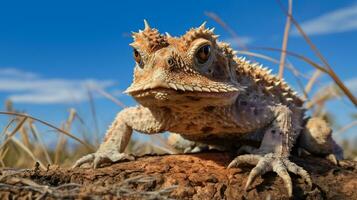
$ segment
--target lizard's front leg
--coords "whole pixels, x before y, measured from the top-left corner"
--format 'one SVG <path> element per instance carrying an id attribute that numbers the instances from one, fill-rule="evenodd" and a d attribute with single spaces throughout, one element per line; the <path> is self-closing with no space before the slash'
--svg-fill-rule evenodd
<path id="1" fill-rule="evenodd" d="M 140 106 L 137 107 L 126 108 L 119 112 L 112 124 L 107 131 L 106 135 L 103 142 L 100 146 L 98 150 L 94 153 L 87 155 L 77 160 L 73 167 L 78 167 L 85 163 L 93 163 L 93 167 L 96 168 L 101 164 L 106 163 L 110 163 L 119 161 L 124 160 L 132 160 L 135 158 L 123 152 L 124 151 L 130 140 L 133 130 L 149 134 L 162 132 L 166 129 L 167 121 L 165 121 L 169 118 L 164 116 L 168 114 L 168 112 L 164 110 L 153 112 L 147 108 Z"/>
<path id="2" fill-rule="evenodd" d="M 259 149 L 248 149 L 252 154 L 241 155 L 237 157 L 229 164 L 228 168 L 235 167 L 241 164 L 245 164 L 256 165 L 249 174 L 245 189 L 247 189 L 255 179 L 257 177 L 266 173 L 266 172 L 273 171 L 277 173 L 283 180 L 288 190 L 288 195 L 292 197 L 292 182 L 288 172 L 289 171 L 301 176 L 308 184 L 311 188 L 312 183 L 309 174 L 301 167 L 292 162 L 288 159 L 290 152 L 290 150 L 296 138 L 300 128 L 298 122 L 300 120 L 294 120 L 292 111 L 287 106 L 279 106 L 271 108 L 273 113 L 274 113 L 275 119 L 265 132 L 263 140 Z"/>

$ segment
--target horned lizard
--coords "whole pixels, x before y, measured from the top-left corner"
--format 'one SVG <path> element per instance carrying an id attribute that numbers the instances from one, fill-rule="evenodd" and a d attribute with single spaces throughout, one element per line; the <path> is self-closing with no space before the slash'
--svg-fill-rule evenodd
<path id="1" fill-rule="evenodd" d="M 133 55 L 135 63 L 133 83 L 125 92 L 135 98 L 140 105 L 123 109 L 118 115 L 107 132 L 103 142 L 95 153 L 84 156 L 75 163 L 74 168 L 86 163 L 92 163 L 95 169 L 105 162 L 113 162 L 125 160 L 134 160 L 133 156 L 123 153 L 132 135 L 133 130 L 148 134 L 161 133 L 167 131 L 175 133 L 195 144 L 206 144 L 218 147 L 222 149 L 237 149 L 241 152 L 246 151 L 251 154 L 238 155 L 228 166 L 229 168 L 244 164 L 256 165 L 250 173 L 246 185 L 247 189 L 256 177 L 270 171 L 274 171 L 283 179 L 288 191 L 288 195 L 292 197 L 292 182 L 288 172 L 292 172 L 301 176 L 310 187 L 312 182 L 307 171 L 289 160 L 290 151 L 305 127 L 303 101 L 286 82 L 271 74 L 271 71 L 256 63 L 251 63 L 243 58 L 238 58 L 235 51 L 226 43 L 218 41 L 213 29 L 207 29 L 204 24 L 197 28 L 192 28 L 180 37 L 160 34 L 158 30 L 150 27 L 145 20 L 145 29 L 133 34 L 134 42 L 130 44 L 133 48 Z M 247 145 L 257 141 L 261 146 L 257 149 Z M 303 149 L 317 149 L 308 144 Z M 313 122 L 307 128 L 314 129 Z M 193 152 L 200 149 L 192 148 Z M 317 145 L 323 146 L 320 141 Z"/>

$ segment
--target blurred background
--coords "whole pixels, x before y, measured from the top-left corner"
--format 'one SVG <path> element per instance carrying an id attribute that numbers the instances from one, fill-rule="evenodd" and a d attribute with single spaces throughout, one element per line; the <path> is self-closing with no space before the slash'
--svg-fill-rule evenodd
<path id="1" fill-rule="evenodd" d="M 255 0 L 245 1 L 220 1 L 216 0 L 176 1 L 107 1 L 100 3 L 96 1 L 0 1 L 0 100 L 2 112 L 0 116 L 0 165 L 8 167 L 31 167 L 38 160 L 43 168 L 48 164 L 70 165 L 74 159 L 97 148 L 105 132 L 117 113 L 125 106 L 131 106 L 136 104 L 132 98 L 121 93 L 130 85 L 134 63 L 132 56 L 132 49 L 128 44 L 132 42 L 131 32 L 143 29 L 143 19 L 147 19 L 151 26 L 156 28 L 163 33 L 167 32 L 178 37 L 190 28 L 199 26 L 202 22 L 207 21 L 207 26 L 216 28 L 215 32 L 220 35 L 220 40 L 228 42 L 237 50 L 240 55 L 259 62 L 272 69 L 275 74 L 281 73 L 287 82 L 307 100 L 306 107 L 311 108 L 310 115 L 322 116 L 332 124 L 334 131 L 334 138 L 344 147 L 346 157 L 354 159 L 357 153 L 357 112 L 355 104 L 357 91 L 357 1 L 346 0 L 334 1 L 317 0 L 281 1 L 276 0 L 262 1 Z M 149 137 L 134 133 L 134 139 L 127 151 L 137 152 L 141 143 L 141 153 L 157 151 L 170 152 L 175 151 L 167 146 L 165 137 L 159 136 Z M 85 145 L 65 135 L 70 133 L 81 140 Z M 30 115 L 36 119 L 23 117 L 22 114 Z M 52 125 L 62 130 L 57 130 L 48 125 Z M 49 123 L 45 124 L 37 120 Z"/>

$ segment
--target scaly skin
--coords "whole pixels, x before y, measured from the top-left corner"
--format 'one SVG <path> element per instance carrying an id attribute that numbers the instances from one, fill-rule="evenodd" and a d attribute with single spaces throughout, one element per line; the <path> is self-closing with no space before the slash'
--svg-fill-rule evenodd
<path id="1" fill-rule="evenodd" d="M 230 148 L 238 148 L 250 141 L 255 141 L 262 144 L 257 151 L 252 148 L 242 147 L 251 150 L 249 155 L 242 155 L 233 160 L 229 167 L 234 167 L 241 163 L 248 163 L 257 165 L 251 172 L 246 185 L 246 189 L 257 176 L 273 170 L 284 179 L 290 196 L 292 195 L 292 185 L 288 170 L 302 176 L 311 186 L 311 181 L 307 172 L 289 160 L 290 151 L 302 130 L 304 113 L 303 102 L 285 82 L 270 74 L 269 70 L 255 63 L 251 63 L 235 56 L 235 52 L 226 43 L 218 42 L 213 30 L 206 29 L 204 24 L 195 29 L 191 29 L 180 37 L 173 37 L 168 34 L 162 35 L 155 29 L 150 28 L 145 20 L 145 30 L 133 34 L 134 41 L 131 45 L 134 49 L 134 57 L 136 61 L 133 82 L 126 92 L 135 98 L 139 106 L 124 109 L 120 112 L 107 132 L 105 139 L 96 152 L 80 159 L 75 163 L 74 167 L 87 163 L 92 163 L 95 169 L 102 163 L 134 159 L 124 152 L 133 130 L 148 134 L 154 134 L 166 131 L 175 133 L 192 142 L 186 144 L 206 144 L 219 147 Z M 199 152 L 200 148 L 191 148 L 191 150 Z"/>

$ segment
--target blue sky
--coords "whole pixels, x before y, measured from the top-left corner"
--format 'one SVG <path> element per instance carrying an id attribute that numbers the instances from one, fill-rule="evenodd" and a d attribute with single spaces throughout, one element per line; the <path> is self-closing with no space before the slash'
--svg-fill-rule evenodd
<path id="1" fill-rule="evenodd" d="M 17 109 L 26 111 L 30 114 L 58 125 L 66 118 L 68 109 L 72 107 L 76 108 L 89 125 L 93 124 L 89 108 L 87 89 L 94 85 L 111 93 L 127 105 L 135 105 L 134 100 L 120 93 L 130 84 L 134 63 L 132 56 L 132 50 L 128 45 L 131 41 L 130 32 L 143 28 L 143 19 L 147 19 L 152 27 L 156 27 L 162 32 L 169 32 L 173 35 L 181 35 L 191 27 L 200 25 L 205 20 L 209 27 L 216 27 L 216 32 L 222 40 L 233 42 L 233 46 L 237 47 L 232 38 L 222 27 L 204 14 L 206 11 L 216 13 L 235 31 L 248 46 L 264 46 L 280 48 L 286 19 L 275 0 L 263 1 L 222 1 L 216 0 L 174 1 L 104 1 L 63 1 L 0 1 L 0 102 L 4 102 L 8 98 L 12 99 Z M 356 60 L 357 44 L 357 1 L 345 0 L 336 1 L 314 0 L 316 1 L 301 0 L 294 1 L 293 14 L 339 75 L 356 94 L 357 88 L 357 64 Z M 94 99 L 97 111 L 100 131 L 102 135 L 120 107 L 94 92 Z M 355 107 L 347 100 L 329 102 L 329 110 L 337 116 L 338 123 L 342 125 L 351 121 L 349 115 L 356 112 Z M 318 61 L 304 41 L 292 28 L 287 49 L 307 56 Z M 300 70 L 308 74 L 314 70 L 300 60 L 288 59 Z M 291 73 L 287 72 L 286 77 L 288 82 L 297 87 Z M 276 72 L 277 68 L 276 64 L 261 61 Z M 326 76 L 319 79 L 322 85 L 332 81 Z M 278 59 L 280 54 L 260 51 Z M 347 134 L 356 137 L 355 130 Z M 322 89 L 317 86 L 314 90 Z"/>

